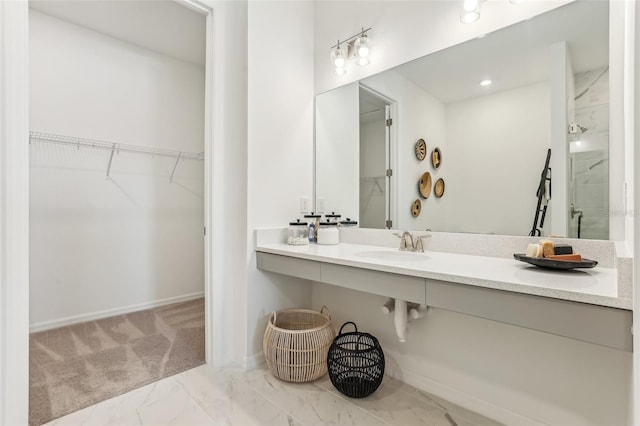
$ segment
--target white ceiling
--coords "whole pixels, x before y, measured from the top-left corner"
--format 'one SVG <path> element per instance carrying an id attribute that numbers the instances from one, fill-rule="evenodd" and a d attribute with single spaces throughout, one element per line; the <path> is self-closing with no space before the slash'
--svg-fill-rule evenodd
<path id="1" fill-rule="evenodd" d="M 473 40 L 435 53 L 395 68 L 400 73 L 443 102 L 448 103 L 547 80 L 549 76 L 549 46 L 566 39 L 574 73 L 601 67 L 608 65 L 608 1 L 587 1 L 574 2 L 536 17 L 490 34 L 483 38 Z M 479 82 L 488 78 L 494 82 L 488 87 L 480 87 Z"/>
<path id="2" fill-rule="evenodd" d="M 170 0 L 76 0 L 70 1 L 48 0 L 29 1 L 31 8 L 49 15 L 147 49 L 202 66 L 205 64 L 205 46 L 206 24 L 204 15 Z"/>

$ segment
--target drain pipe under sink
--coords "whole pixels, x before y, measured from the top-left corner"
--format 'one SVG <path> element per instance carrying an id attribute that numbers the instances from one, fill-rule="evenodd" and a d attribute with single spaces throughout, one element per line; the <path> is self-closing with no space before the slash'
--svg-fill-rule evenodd
<path id="1" fill-rule="evenodd" d="M 410 318 L 411 319 L 418 319 L 424 317 L 427 310 L 427 306 L 423 304 L 411 303 L 398 299 L 393 299 L 389 298 L 381 308 L 382 312 L 386 315 L 389 315 L 392 311 L 394 314 L 394 324 L 397 336 L 400 342 L 406 342 L 407 331 Z"/>
<path id="2" fill-rule="evenodd" d="M 399 299 L 395 299 L 394 323 L 397 335 L 400 342 L 406 342 L 406 337 L 408 325 L 408 321 L 407 302 Z"/>

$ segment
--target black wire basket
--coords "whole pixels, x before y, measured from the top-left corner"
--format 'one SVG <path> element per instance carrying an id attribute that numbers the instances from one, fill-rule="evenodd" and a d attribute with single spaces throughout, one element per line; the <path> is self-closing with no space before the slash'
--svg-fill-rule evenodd
<path id="1" fill-rule="evenodd" d="M 329 348 L 327 360 L 329 377 L 333 385 L 344 395 L 355 398 L 362 398 L 372 394 L 382 383 L 385 367 L 384 353 L 376 337 L 368 333 L 358 332 L 356 324 L 352 322 L 346 322 L 341 327 L 338 335 Z M 343 329 L 347 324 L 352 324 L 356 331 L 343 334 Z"/>

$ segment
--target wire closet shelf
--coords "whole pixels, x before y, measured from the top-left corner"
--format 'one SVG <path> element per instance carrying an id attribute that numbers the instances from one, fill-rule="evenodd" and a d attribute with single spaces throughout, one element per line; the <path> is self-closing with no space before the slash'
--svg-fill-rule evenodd
<path id="1" fill-rule="evenodd" d="M 120 152 L 127 152 L 145 154 L 156 156 L 186 159 L 199 160 L 204 159 L 204 152 L 197 153 L 181 151 L 161 149 L 110 142 L 100 140 L 59 135 L 32 131 L 30 133 L 30 141 L 49 143 L 72 146 L 80 148 L 89 148 Z"/>
<path id="2" fill-rule="evenodd" d="M 162 149 L 117 143 L 99 140 L 60 135 L 31 131 L 30 136 L 29 143 L 35 142 L 39 142 L 70 146 L 79 148 L 99 149 L 111 152 L 107 166 L 106 174 L 107 178 L 109 177 L 114 155 L 116 153 L 124 152 L 150 155 L 154 157 L 164 157 L 173 158 L 176 160 L 168 182 L 173 182 L 174 174 L 180 160 L 204 160 L 204 152 L 197 153 L 181 151 Z"/>

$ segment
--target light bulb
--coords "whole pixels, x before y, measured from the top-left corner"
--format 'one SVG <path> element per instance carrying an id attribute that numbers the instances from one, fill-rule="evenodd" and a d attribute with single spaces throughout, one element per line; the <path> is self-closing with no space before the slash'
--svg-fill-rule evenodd
<path id="1" fill-rule="evenodd" d="M 463 3 L 463 10 L 469 12 L 476 11 L 476 9 L 478 9 L 480 4 L 480 0 L 464 0 Z"/>
<path id="2" fill-rule="evenodd" d="M 469 24 L 474 22 L 478 20 L 480 16 L 480 14 L 476 12 L 465 12 L 465 13 L 461 15 L 461 22 L 465 24 Z"/>
<path id="3" fill-rule="evenodd" d="M 460 13 L 460 21 L 465 24 L 469 24 L 477 21 L 480 17 L 480 0 L 463 0 L 462 7 Z"/>
<path id="4" fill-rule="evenodd" d="M 356 51 L 357 56 L 361 57 L 365 57 L 369 56 L 370 51 L 369 46 L 369 41 L 367 36 L 366 35 L 362 35 L 356 39 L 354 43 L 354 47 Z"/>
<path id="5" fill-rule="evenodd" d="M 483 79 L 480 83 L 481 86 L 488 86 L 492 84 L 492 80 L 488 79 L 484 80 Z"/>
<path id="6" fill-rule="evenodd" d="M 332 50 L 331 55 L 332 63 L 335 68 L 345 68 L 347 61 L 347 54 L 346 49 L 341 48 L 339 44 Z"/>

